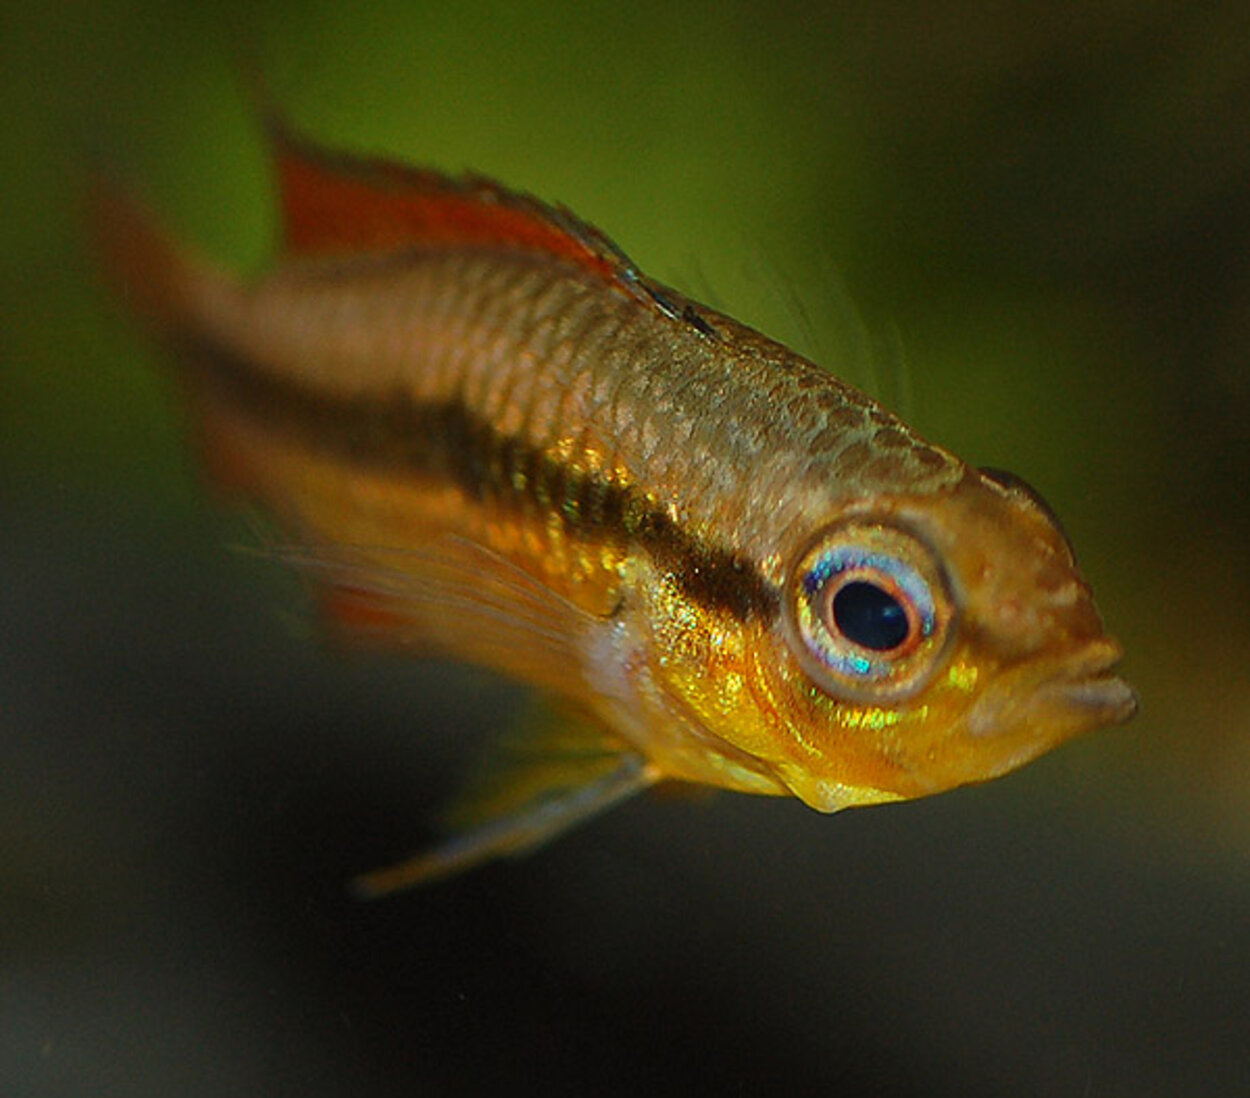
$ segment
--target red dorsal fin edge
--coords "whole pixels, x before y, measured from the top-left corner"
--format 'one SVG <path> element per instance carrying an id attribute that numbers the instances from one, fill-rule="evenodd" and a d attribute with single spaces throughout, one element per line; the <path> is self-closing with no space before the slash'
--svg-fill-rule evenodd
<path id="1" fill-rule="evenodd" d="M 631 262 L 607 236 L 562 207 L 550 206 L 477 175 L 454 177 L 377 158 L 357 157 L 323 150 L 271 118 L 268 129 L 276 160 L 287 249 L 304 255 L 379 253 L 414 247 L 498 247 L 532 251 L 569 261 L 604 279 L 634 290 L 639 277 Z"/>

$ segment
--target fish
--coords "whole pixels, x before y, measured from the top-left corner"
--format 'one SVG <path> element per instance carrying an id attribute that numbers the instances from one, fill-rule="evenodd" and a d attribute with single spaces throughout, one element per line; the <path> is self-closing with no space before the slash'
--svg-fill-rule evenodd
<path id="1" fill-rule="evenodd" d="M 129 307 L 171 352 L 210 480 L 267 514 L 279 532 L 264 549 L 306 575 L 329 629 L 356 642 L 479 665 L 530 686 L 551 702 L 550 720 L 528 722 L 468 784 L 443 840 L 406 862 L 361 876 L 358 891 L 373 897 L 536 848 L 601 811 L 661 782 L 796 798 L 819 812 L 922 797 L 1004 775 L 1072 737 L 1133 716 L 1137 694 L 1114 671 L 1123 649 L 1106 631 L 1069 540 L 1050 507 L 1018 476 L 973 466 L 923 437 L 877 401 L 768 337 L 644 274 L 608 236 L 571 212 L 489 180 L 324 149 L 272 118 L 267 121 L 283 225 L 277 257 L 261 276 L 244 280 L 175 238 L 132 191 L 112 180 L 95 185 L 91 213 L 101 260 Z"/>

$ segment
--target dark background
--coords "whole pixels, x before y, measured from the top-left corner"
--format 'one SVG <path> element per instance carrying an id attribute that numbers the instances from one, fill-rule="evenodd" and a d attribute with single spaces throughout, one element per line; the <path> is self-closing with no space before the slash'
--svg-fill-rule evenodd
<path id="1" fill-rule="evenodd" d="M 1104 4 L 572 4 L 216 4 L 70 0 L 2 9 L 0 269 L 0 1093 L 12 1095 L 380 1095 L 709 1093 L 1235 1095 L 1250 1087 L 1250 19 L 1246 5 Z M 248 542 L 247 525 L 202 500 L 177 408 L 154 355 L 91 280 L 78 214 L 85 163 L 94 157 L 131 170 L 178 225 L 224 260 L 255 270 L 269 250 L 274 219 L 265 155 L 238 76 L 242 57 L 301 126 L 325 141 L 493 175 L 573 208 L 609 230 L 644 268 L 784 338 L 904 409 L 919 429 L 977 463 L 1010 467 L 1038 486 L 1065 520 L 1144 702 L 1134 724 L 1074 743 L 1010 779 L 930 800 L 824 818 L 791 802 L 730 796 L 642 798 L 536 857 L 374 905 L 350 900 L 346 879 L 417 847 L 474 743 L 525 703 L 514 689 L 467 669 L 340 656 L 311 637 L 297 585 L 272 566 L 225 547 Z"/>

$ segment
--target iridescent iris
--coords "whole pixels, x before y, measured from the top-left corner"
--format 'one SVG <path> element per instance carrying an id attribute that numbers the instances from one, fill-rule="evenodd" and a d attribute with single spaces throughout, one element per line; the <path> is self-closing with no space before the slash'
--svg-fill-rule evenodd
<path id="1" fill-rule="evenodd" d="M 939 657 L 951 614 L 949 594 L 934 555 L 922 541 L 897 526 L 856 521 L 832 528 L 817 540 L 797 564 L 791 609 L 800 660 L 820 686 L 833 695 L 884 700 L 906 696 L 925 681 Z"/>

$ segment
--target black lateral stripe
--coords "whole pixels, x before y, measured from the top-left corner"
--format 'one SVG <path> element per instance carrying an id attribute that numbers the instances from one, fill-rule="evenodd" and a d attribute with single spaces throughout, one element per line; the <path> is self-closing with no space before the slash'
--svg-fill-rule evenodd
<path id="1" fill-rule="evenodd" d="M 321 395 L 296 382 L 278 378 L 216 347 L 199 344 L 190 349 L 189 356 L 244 412 L 367 469 L 408 469 L 433 478 L 447 478 L 479 502 L 519 506 L 526 498 L 558 514 L 569 535 L 639 543 L 662 570 L 673 575 L 683 593 L 706 606 L 727 611 L 743 622 L 757 616 L 772 618 L 779 612 L 779 594 L 750 559 L 690 534 L 633 488 L 563 462 L 517 437 L 504 435 L 460 401 L 419 402 L 399 391 L 383 397 L 338 398 Z"/>

